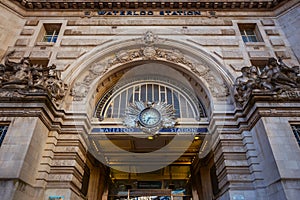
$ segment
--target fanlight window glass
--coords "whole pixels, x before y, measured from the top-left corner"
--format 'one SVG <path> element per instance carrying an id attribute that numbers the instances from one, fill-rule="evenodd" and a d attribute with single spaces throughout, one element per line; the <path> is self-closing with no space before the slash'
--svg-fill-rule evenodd
<path id="1" fill-rule="evenodd" d="M 186 93 L 178 88 L 172 87 L 166 84 L 160 83 L 147 82 L 149 83 L 143 83 L 135 84 L 120 90 L 108 99 L 101 109 L 98 103 L 97 114 L 105 118 L 121 118 L 124 116 L 125 110 L 128 104 L 136 101 L 151 102 L 165 102 L 172 105 L 175 109 L 177 118 L 192 118 L 203 117 L 204 113 L 201 105 L 197 99 L 193 95 Z"/>

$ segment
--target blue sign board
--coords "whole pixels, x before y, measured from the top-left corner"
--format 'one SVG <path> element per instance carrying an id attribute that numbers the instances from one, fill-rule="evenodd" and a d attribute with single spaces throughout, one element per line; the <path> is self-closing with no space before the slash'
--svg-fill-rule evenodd
<path id="1" fill-rule="evenodd" d="M 49 200 L 64 200 L 64 196 L 60 196 L 54 195 L 56 196 L 51 195 L 53 196 L 49 196 Z"/>
<path id="2" fill-rule="evenodd" d="M 188 134 L 195 134 L 204 133 L 208 132 L 207 128 L 203 128 L 187 127 L 181 127 L 179 128 L 163 128 L 158 132 L 165 133 Z M 120 133 L 137 132 L 143 132 L 138 128 L 93 128 L 92 130 L 92 134 L 103 133 Z"/>

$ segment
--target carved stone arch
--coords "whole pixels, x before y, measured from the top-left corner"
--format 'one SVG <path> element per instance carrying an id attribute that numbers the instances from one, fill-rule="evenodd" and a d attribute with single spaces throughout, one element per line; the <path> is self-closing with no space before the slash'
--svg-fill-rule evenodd
<path id="1" fill-rule="evenodd" d="M 192 84 L 199 84 L 204 92 L 205 92 L 210 103 L 211 110 L 214 110 L 214 102 L 218 102 L 222 101 L 227 102 L 232 100 L 229 92 L 229 88 L 233 83 L 233 78 L 226 69 L 217 59 L 200 47 L 194 45 L 188 41 L 181 42 L 168 39 L 163 39 L 156 36 L 151 32 L 147 32 L 144 36 L 140 38 L 122 41 L 110 41 L 96 48 L 79 59 L 64 72 L 63 79 L 70 84 L 69 99 L 78 104 L 92 106 L 96 104 L 95 96 L 97 88 L 101 84 L 107 79 L 117 78 L 117 73 L 122 73 L 126 68 L 136 66 L 139 64 L 147 62 L 155 62 L 164 63 L 178 70 L 189 78 Z M 87 108 L 91 114 L 91 108 Z"/>

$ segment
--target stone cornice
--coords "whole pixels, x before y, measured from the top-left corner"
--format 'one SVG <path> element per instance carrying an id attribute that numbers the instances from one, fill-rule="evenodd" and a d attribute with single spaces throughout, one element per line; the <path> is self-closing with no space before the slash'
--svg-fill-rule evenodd
<path id="1" fill-rule="evenodd" d="M 0 96 L 0 117 L 2 121 L 11 121 L 12 118 L 17 117 L 38 117 L 44 124 L 48 129 L 52 131 L 56 131 L 59 133 L 72 133 L 82 132 L 87 133 L 90 128 L 90 123 L 89 119 L 86 114 L 82 113 L 68 113 L 64 110 L 60 108 L 57 108 L 48 95 L 37 95 L 33 96 L 21 95 L 16 91 L 11 91 L 6 93 L 6 96 Z"/>
<path id="2" fill-rule="evenodd" d="M 128 9 L 190 9 L 203 9 L 226 10 L 251 9 L 272 10 L 279 7 L 283 4 L 288 2 L 288 0 L 218 0 L 220 1 L 207 0 L 203 1 L 199 0 L 187 0 L 169 1 L 163 0 L 159 1 L 147 0 L 142 1 L 128 0 L 113 0 L 109 1 L 105 0 L 88 0 L 84 1 L 76 0 L 50 0 L 46 1 L 40 0 L 14 0 L 15 3 L 20 5 L 25 8 L 31 10 L 40 10 L 49 9 L 53 10 L 60 9 L 66 10 L 89 9 L 113 9 L 117 10 Z"/>

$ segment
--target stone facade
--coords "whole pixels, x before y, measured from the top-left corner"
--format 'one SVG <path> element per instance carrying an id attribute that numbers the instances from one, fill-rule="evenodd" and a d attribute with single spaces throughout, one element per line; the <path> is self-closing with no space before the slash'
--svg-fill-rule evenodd
<path id="1" fill-rule="evenodd" d="M 192 85 L 197 97 L 202 103 L 206 115 L 201 120 L 197 119 L 182 120 L 179 124 L 201 125 L 210 131 L 208 143 L 197 150 L 197 154 L 193 153 L 192 161 L 184 160 L 179 162 L 189 162 L 192 170 L 188 180 L 192 183 L 192 199 L 240 200 L 249 199 L 297 199 L 300 188 L 300 154 L 298 145 L 290 124 L 300 124 L 299 111 L 300 85 L 295 85 L 292 90 L 257 91 L 253 89 L 242 98 L 237 98 L 236 81 L 245 67 L 255 65 L 259 71 L 268 64 L 268 58 L 281 58 L 287 67 L 299 66 L 299 4 L 298 0 L 286 1 L 206 1 L 196 2 L 185 1 L 171 2 L 137 1 L 88 2 L 75 1 L 11 1 L 5 0 L 0 2 L 0 55 L 1 63 L 0 104 L 0 125 L 8 125 L 9 127 L 0 149 L 0 196 L 7 200 L 48 199 L 61 197 L 66 200 L 97 199 L 108 199 L 110 187 L 113 181 L 108 166 L 98 161 L 90 148 L 90 138 L 94 127 L 123 127 L 121 119 L 104 119 L 97 115 L 98 103 L 121 78 L 123 74 L 138 65 L 154 63 L 176 69 Z M 256 35 L 257 41 L 243 42 L 244 31 L 250 28 Z M 43 39 L 47 29 L 57 31 L 52 42 Z M 20 80 L 20 72 L 26 59 L 31 62 Z M 214 167 L 218 186 L 212 186 L 213 179 L 210 173 Z M 131 11 L 138 11 L 136 17 Z M 245 93 L 242 89 L 239 97 Z M 299 80 L 299 70 L 296 76 Z M 86 176 L 88 184 L 86 189 Z"/>

